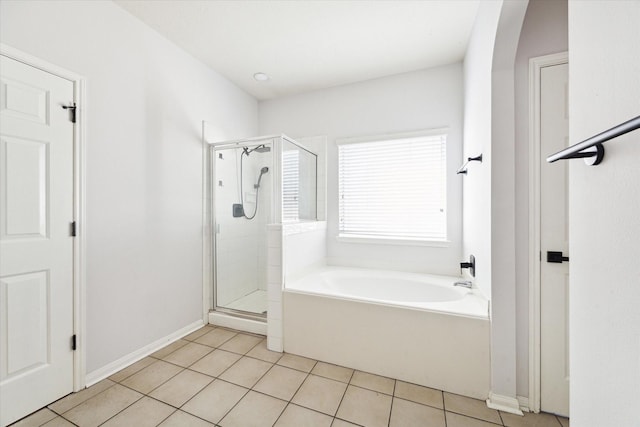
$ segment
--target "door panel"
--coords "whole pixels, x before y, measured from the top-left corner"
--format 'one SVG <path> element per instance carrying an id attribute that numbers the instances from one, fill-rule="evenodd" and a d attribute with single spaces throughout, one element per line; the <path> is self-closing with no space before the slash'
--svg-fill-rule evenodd
<path id="1" fill-rule="evenodd" d="M 569 273 L 568 262 L 556 263 L 545 262 L 547 251 L 560 251 L 569 258 L 568 196 L 568 168 L 566 162 L 548 163 L 542 161 L 540 173 L 540 188 L 541 194 L 540 219 L 542 260 L 540 273 L 541 283 L 541 376 L 540 380 L 541 392 L 541 410 L 567 416 L 569 415 Z M 559 151 L 568 146 L 568 64 L 562 64 L 542 68 L 540 85 L 541 89 L 541 121 L 540 125 L 541 149 L 543 155 Z"/>
<path id="2" fill-rule="evenodd" d="M 70 224 L 73 220 L 73 126 L 66 111 L 61 108 L 73 101 L 74 89 L 72 82 L 6 57 L 0 57 L 0 294 L 0 425 L 6 425 L 46 405 L 71 392 L 73 388 L 73 352 L 70 345 L 73 332 L 73 239 L 70 235 Z"/>
<path id="3" fill-rule="evenodd" d="M 2 91 L 0 101 L 3 116 L 33 121 L 37 123 L 48 124 L 49 110 L 48 91 L 33 85 L 24 83 L 8 78 L 2 78 Z"/>
<path id="4" fill-rule="evenodd" d="M 48 148 L 46 143 L 39 141 L 31 141 L 7 136 L 2 139 L 0 148 L 3 152 L 3 159 L 2 168 L 5 172 L 0 191 L 0 195 L 2 214 L 5 219 L 0 226 L 2 239 L 47 238 L 48 212 L 47 206 L 48 200 L 47 178 Z"/>
<path id="5" fill-rule="evenodd" d="M 50 339 L 47 327 L 50 308 L 48 302 L 49 285 L 47 272 L 37 272 L 5 278 L 2 280 L 6 289 L 5 306 L 1 307 L 7 314 L 7 318 L 11 322 L 8 326 L 6 342 L 6 348 L 9 349 L 6 366 L 6 372 L 2 372 L 3 378 L 10 379 L 29 370 L 33 370 L 45 365 L 49 362 L 48 349 L 50 345 Z"/>

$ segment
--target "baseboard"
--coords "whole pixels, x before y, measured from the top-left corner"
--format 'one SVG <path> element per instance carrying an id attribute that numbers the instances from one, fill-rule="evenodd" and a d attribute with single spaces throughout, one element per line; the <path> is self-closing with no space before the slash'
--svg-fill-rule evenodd
<path id="1" fill-rule="evenodd" d="M 259 321 L 237 317 L 214 312 L 209 312 L 209 323 L 214 325 L 239 330 L 267 336 L 267 323 Z"/>
<path id="2" fill-rule="evenodd" d="M 199 320 L 177 331 L 139 349 L 109 364 L 90 373 L 87 373 L 85 377 L 85 386 L 88 387 L 106 378 L 136 362 L 177 340 L 204 326 L 203 320 Z"/>
<path id="3" fill-rule="evenodd" d="M 489 408 L 498 410 L 522 416 L 524 415 L 520 408 L 520 405 L 518 399 L 512 397 L 497 395 L 491 392 L 490 391 L 489 397 L 486 401 L 486 403 Z"/>
<path id="4" fill-rule="evenodd" d="M 516 396 L 520 409 L 524 412 L 532 412 L 529 405 L 529 399 L 528 397 L 520 396 Z"/>

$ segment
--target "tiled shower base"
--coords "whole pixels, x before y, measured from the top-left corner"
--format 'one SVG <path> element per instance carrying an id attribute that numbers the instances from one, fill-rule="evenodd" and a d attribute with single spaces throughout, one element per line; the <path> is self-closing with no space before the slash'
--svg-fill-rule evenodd
<path id="1" fill-rule="evenodd" d="M 498 426 L 521 427 L 568 427 L 570 420 L 549 414 L 526 414 L 522 417 L 490 409 L 481 401 L 294 355 L 268 351 L 264 337 L 219 327 L 206 326 L 83 391 L 69 395 L 18 422 L 14 426 L 129 426 L 198 427 L 202 426 L 245 427 L 253 426 L 338 427 L 362 426 L 381 427 L 493 427 Z"/>
<path id="2" fill-rule="evenodd" d="M 225 307 L 231 309 L 245 311 L 258 314 L 266 314 L 268 305 L 267 302 L 267 291 L 263 290 L 257 290 L 232 302 Z"/>

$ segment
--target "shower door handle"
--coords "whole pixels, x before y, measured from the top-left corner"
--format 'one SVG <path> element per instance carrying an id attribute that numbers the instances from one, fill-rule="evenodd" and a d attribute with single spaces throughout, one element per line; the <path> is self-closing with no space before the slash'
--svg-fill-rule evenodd
<path id="1" fill-rule="evenodd" d="M 547 262 L 552 263 L 561 263 L 565 261 L 569 262 L 569 257 L 565 257 L 562 252 L 554 251 L 547 251 Z"/>

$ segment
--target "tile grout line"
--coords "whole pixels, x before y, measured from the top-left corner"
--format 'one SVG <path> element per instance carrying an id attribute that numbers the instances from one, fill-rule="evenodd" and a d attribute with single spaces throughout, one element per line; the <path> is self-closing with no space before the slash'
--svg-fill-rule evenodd
<path id="1" fill-rule="evenodd" d="M 219 425 L 220 422 L 224 420 L 225 417 L 229 415 L 231 411 L 233 411 L 241 401 L 248 395 L 251 390 L 252 389 L 247 389 L 247 392 L 243 394 L 233 406 L 226 412 L 224 414 L 219 420 L 215 425 Z"/>
<path id="2" fill-rule="evenodd" d="M 287 407 L 290 403 L 295 405 L 295 403 L 293 403 L 293 400 L 302 387 L 303 385 L 311 375 L 311 373 L 317 364 L 319 362 L 315 361 L 314 366 L 309 370 L 310 371 L 305 373 L 306 375 L 305 377 L 293 394 L 289 400 Z M 282 365 L 278 365 L 285 368 L 290 368 Z M 308 408 L 304 407 L 307 409 L 311 409 L 312 408 Z M 295 371 L 294 367 L 289 369 L 294 369 Z M 301 406 L 302 408 L 302 405 L 298 405 L 296 406 Z"/>
<path id="3" fill-rule="evenodd" d="M 139 401 L 145 397 L 145 395 L 141 393 L 139 393 L 143 395 L 137 399 L 130 404 L 102 422 L 97 425 L 99 426 L 103 425 L 127 409 L 132 406 Z"/>
<path id="4" fill-rule="evenodd" d="M 78 427 L 79 427 L 78 424 L 75 423 L 69 420 L 61 415 L 59 415 L 59 417 L 73 425 L 73 426 Z M 53 419 L 51 420 L 46 423 L 42 424 L 42 425 L 46 424 L 51 421 L 53 421 Z"/>
<path id="5" fill-rule="evenodd" d="M 447 412 L 462 416 L 464 417 L 473 419 L 478 420 L 491 425 L 505 427 L 501 420 L 501 424 L 497 424 L 491 421 L 487 421 L 486 419 L 478 418 L 474 416 L 469 415 L 458 412 L 452 411 L 446 411 L 445 409 L 445 417 L 446 419 L 446 414 Z"/>
<path id="6" fill-rule="evenodd" d="M 158 423 L 157 422 L 156 427 L 163 423 L 180 409 L 176 409 L 172 412 L 166 417 Z M 148 396 L 148 397 L 152 398 L 149 396 Z"/>
<path id="7" fill-rule="evenodd" d="M 354 376 L 356 371 L 357 370 L 353 369 L 350 377 L 347 383 L 347 387 L 345 387 L 345 390 L 336 409 L 336 411 L 334 415 L 334 422 L 337 417 L 337 415 L 341 406 L 343 402 L 349 387 Z M 339 365 L 334 365 L 337 366 Z M 332 424 L 333 426 L 333 421 Z"/>
<path id="8" fill-rule="evenodd" d="M 229 414 L 249 393 L 249 392 L 253 391 L 260 394 L 260 392 L 253 390 L 253 388 L 277 363 L 272 363 L 270 368 L 259 378 L 237 402 L 221 417 L 219 421 L 222 421 L 225 417 L 229 415 Z M 216 378 L 222 381 L 244 388 L 246 387 L 218 378 L 222 375 L 228 370 L 239 362 L 242 358 L 239 359 L 222 372 L 221 371 L 220 375 Z M 266 363 L 270 363 L 271 362 L 262 361 Z M 260 344 L 261 343 L 257 343 L 256 346 Z M 217 425 L 220 423 L 214 423 Z M 273 397 L 272 395 L 268 397 Z M 281 414 L 277 417 L 279 418 Z M 285 407 L 286 409 L 286 404 Z"/>
<path id="9" fill-rule="evenodd" d="M 419 402 L 414 401 L 406 398 L 399 397 L 394 395 L 393 398 L 396 399 L 416 404 L 430 408 L 442 411 L 445 411 L 445 409 L 440 407 L 438 407 L 431 405 Z M 354 386 L 357 387 L 359 386 Z"/>
<path id="10" fill-rule="evenodd" d="M 211 424 L 215 424 L 197 415 L 187 411 L 181 409 L 187 402 L 191 400 L 191 398 L 180 407 L 177 407 L 169 403 L 160 400 L 154 397 L 147 395 L 145 395 L 149 398 L 161 403 L 169 406 L 175 409 L 167 418 L 179 411 L 204 421 Z M 210 381 L 210 383 L 197 393 L 196 394 L 196 395 L 210 384 L 212 383 Z M 158 424 L 158 425 L 163 423 L 166 419 L 166 418 Z"/>
<path id="11" fill-rule="evenodd" d="M 220 349 L 220 347 L 212 347 L 205 344 L 200 344 L 213 348 L 213 350 L 187 367 L 180 371 L 176 376 L 181 372 L 188 370 L 195 373 L 207 376 L 208 377 L 213 379 L 200 390 L 196 393 L 190 398 L 182 405 L 178 408 L 175 409 L 179 410 L 199 394 L 203 390 L 210 385 L 215 381 L 220 381 L 236 386 L 243 388 L 247 390 L 231 409 L 227 412 L 224 415 L 219 421 L 228 415 L 228 414 L 252 389 L 225 380 L 220 378 L 224 373 L 230 369 L 240 361 L 245 355 L 225 350 Z M 213 376 L 191 369 L 190 368 L 203 358 L 213 353 L 215 351 L 222 351 L 236 355 L 241 356 L 237 360 L 226 368 L 216 376 Z M 190 415 L 192 415 L 207 422 L 210 422 L 196 415 L 186 411 L 182 411 Z M 224 345 L 224 344 L 239 334 L 236 334 L 220 344 L 220 346 Z M 261 343 L 259 342 L 250 349 L 247 353 Z M 149 392 L 150 393 L 157 389 L 160 385 Z M 154 398 L 154 399 L 166 404 L 166 403 Z M 217 425 L 217 423 L 213 423 L 211 424 Z M 152 395 L 148 397 L 153 398 Z M 260 360 L 259 358 L 254 360 Z M 173 366 L 179 366 L 178 364 Z M 168 404 L 173 407 L 175 406 Z M 167 363 L 172 363 L 168 362 L 164 361 Z M 266 375 L 266 373 L 262 376 Z M 271 369 L 270 368 L 267 372 Z M 258 381 L 262 378 L 261 377 Z"/>
<path id="12" fill-rule="evenodd" d="M 367 374 L 374 375 L 382 378 L 389 379 L 394 381 L 394 390 L 391 394 L 378 390 L 360 385 L 349 383 L 351 385 L 358 388 L 378 393 L 393 397 L 394 397 L 395 387 L 395 383 L 397 380 L 393 378 L 385 377 L 375 374 L 363 371 L 355 370 L 354 371 L 354 375 L 356 371 L 357 372 L 361 372 Z M 417 403 L 419 402 L 414 402 Z"/>
<path id="13" fill-rule="evenodd" d="M 59 413 L 55 410 L 51 408 L 50 407 L 50 406 L 67 397 L 71 396 L 75 393 L 73 392 L 69 394 L 46 406 L 44 407 L 50 410 L 54 413 L 59 416 L 64 416 L 61 414 L 65 413 L 82 404 L 88 400 L 94 397 L 111 388 L 117 384 L 119 384 L 119 383 L 109 380 L 110 381 L 114 383 L 95 395 L 88 398 L 69 408 L 65 411 L 63 413 Z M 80 393 L 81 391 L 88 390 L 90 387 L 82 390 L 78 392 L 77 393 Z M 26 418 L 29 416 L 25 417 Z"/>
<path id="14" fill-rule="evenodd" d="M 445 423 L 445 427 L 448 427 L 447 414 L 446 406 L 445 401 L 444 391 L 441 391 L 442 401 L 442 408 L 444 413 Z"/>
<path id="15" fill-rule="evenodd" d="M 139 390 L 137 390 L 124 384 L 118 383 L 124 387 L 128 388 L 141 394 L 146 395 L 150 394 L 151 393 L 178 375 L 182 372 L 188 368 L 186 368 L 178 365 L 172 364 L 174 363 L 163 361 L 165 360 L 159 360 L 161 361 L 172 365 L 181 368 L 181 370 L 177 372 L 155 387 L 147 392 L 146 393 Z"/>
<path id="16" fill-rule="evenodd" d="M 394 384 L 392 393 L 391 398 L 391 404 L 389 412 L 388 427 L 392 426 L 391 425 L 391 418 L 393 409 L 393 405 L 395 397 L 395 392 L 397 385 L 397 380 L 394 379 Z"/>

